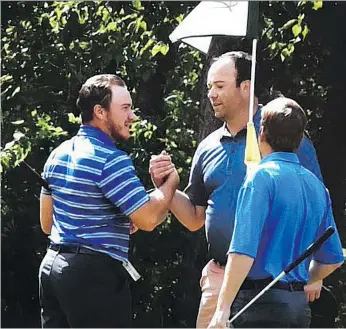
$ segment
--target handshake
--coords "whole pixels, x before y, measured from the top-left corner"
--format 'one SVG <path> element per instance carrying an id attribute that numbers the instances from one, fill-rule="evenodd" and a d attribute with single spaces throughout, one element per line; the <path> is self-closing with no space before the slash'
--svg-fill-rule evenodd
<path id="1" fill-rule="evenodd" d="M 162 151 L 159 155 L 152 155 L 150 161 L 149 168 L 149 172 L 151 176 L 152 181 L 155 187 L 157 188 L 161 187 L 164 182 L 168 182 L 177 188 L 180 182 L 179 175 L 172 161 L 171 157 L 166 151 Z"/>
<path id="2" fill-rule="evenodd" d="M 150 160 L 149 169 L 149 173 L 151 174 L 151 178 L 156 190 L 150 194 L 152 202 L 156 202 L 155 209 L 157 212 L 163 205 L 163 210 L 155 226 L 161 222 L 165 216 L 162 215 L 166 214 L 167 208 L 174 195 L 175 192 L 178 187 L 180 180 L 179 175 L 174 165 L 171 160 L 171 156 L 165 151 L 163 151 L 158 155 L 153 155 Z M 138 228 L 131 219 L 130 222 L 130 234 L 135 233 L 138 229 Z M 165 200 L 169 194 L 170 195 L 168 204 Z"/>

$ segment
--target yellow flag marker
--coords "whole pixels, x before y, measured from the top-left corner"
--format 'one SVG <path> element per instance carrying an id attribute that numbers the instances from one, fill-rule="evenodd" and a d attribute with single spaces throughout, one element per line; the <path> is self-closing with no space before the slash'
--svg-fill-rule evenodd
<path id="1" fill-rule="evenodd" d="M 245 156 L 244 161 L 247 167 L 247 172 L 252 169 L 256 167 L 256 165 L 260 162 L 261 158 L 258 143 L 255 129 L 253 121 L 254 93 L 255 74 L 256 56 L 257 40 L 254 38 L 252 46 L 252 55 L 251 78 L 250 90 L 249 111 L 249 120 L 247 124 L 247 131 L 245 152 Z"/>
<path id="2" fill-rule="evenodd" d="M 245 159 L 244 161 L 248 169 L 251 169 L 260 162 L 261 158 L 255 129 L 254 124 L 253 122 L 248 122 L 247 125 L 246 148 L 245 146 Z"/>

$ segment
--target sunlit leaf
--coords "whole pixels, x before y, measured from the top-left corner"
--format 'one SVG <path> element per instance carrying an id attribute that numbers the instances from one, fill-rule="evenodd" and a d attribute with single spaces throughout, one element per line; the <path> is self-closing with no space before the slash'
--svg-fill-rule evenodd
<path id="1" fill-rule="evenodd" d="M 1 76 L 1 81 L 0 79 L 1 84 L 5 82 L 8 82 L 13 80 L 13 76 L 9 74 L 6 74 Z"/>
<path id="2" fill-rule="evenodd" d="M 154 40 L 153 39 L 149 39 L 145 45 L 140 51 L 140 55 L 142 55 L 154 42 Z"/>
<path id="3" fill-rule="evenodd" d="M 89 42 L 88 42 L 82 41 L 84 42 L 79 42 L 79 47 L 82 49 L 87 49 L 89 45 Z"/>
<path id="4" fill-rule="evenodd" d="M 145 31 L 147 31 L 147 23 L 145 21 L 141 21 L 141 25 L 140 23 L 141 28 Z"/>
<path id="5" fill-rule="evenodd" d="M 282 29 L 286 29 L 290 27 L 295 23 L 297 22 L 297 19 L 291 19 L 282 26 Z"/>
<path id="6" fill-rule="evenodd" d="M 305 0 L 301 1 L 299 1 L 297 6 L 300 7 L 304 7 L 306 5 L 307 1 Z"/>
<path id="7" fill-rule="evenodd" d="M 20 92 L 21 89 L 19 85 L 18 87 L 16 87 L 11 96 L 12 97 L 13 97 L 19 92 Z"/>
<path id="8" fill-rule="evenodd" d="M 26 121 L 22 120 L 19 120 L 11 122 L 13 125 L 20 125 L 24 123 Z"/>
<path id="9" fill-rule="evenodd" d="M 313 9 L 316 10 L 317 10 L 323 7 L 323 1 L 314 1 L 313 4 Z"/>
<path id="10" fill-rule="evenodd" d="M 166 55 L 169 50 L 169 46 L 167 44 L 161 43 L 156 44 L 151 50 L 152 56 L 154 56 L 158 53 L 160 52 L 164 55 Z"/>
<path id="11" fill-rule="evenodd" d="M 68 113 L 68 120 L 70 123 L 77 124 L 81 124 L 81 118 L 80 116 L 76 117 L 73 113 Z"/>
<path id="12" fill-rule="evenodd" d="M 303 28 L 299 25 L 297 24 L 292 27 L 292 32 L 295 37 L 299 35 L 301 33 L 302 29 Z"/>
<path id="13" fill-rule="evenodd" d="M 142 4 L 141 6 L 141 1 L 139 0 L 132 0 L 132 5 L 135 9 L 139 10 L 143 9 Z"/>
<path id="14" fill-rule="evenodd" d="M 22 132 L 16 131 L 13 135 L 14 140 L 17 141 L 18 141 L 25 136 Z"/>
<path id="15" fill-rule="evenodd" d="M 107 29 L 110 31 L 116 31 L 117 27 L 117 26 L 116 22 L 111 22 L 107 25 Z"/>
<path id="16" fill-rule="evenodd" d="M 309 26 L 305 25 L 303 31 L 302 32 L 303 40 L 304 40 L 309 31 L 308 27 Z"/>

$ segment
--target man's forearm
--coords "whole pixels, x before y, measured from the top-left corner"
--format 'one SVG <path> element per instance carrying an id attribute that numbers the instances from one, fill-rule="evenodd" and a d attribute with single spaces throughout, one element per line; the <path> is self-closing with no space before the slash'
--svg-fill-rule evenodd
<path id="1" fill-rule="evenodd" d="M 216 312 L 224 312 L 228 315 L 229 310 L 240 287 L 247 276 L 253 264 L 254 259 L 248 256 L 240 254 L 232 253 L 230 255 L 229 253 L 223 282 L 218 299 Z"/>
<path id="2" fill-rule="evenodd" d="M 201 228 L 204 224 L 205 214 L 204 215 L 205 210 L 203 210 L 201 206 L 199 213 L 191 202 L 188 196 L 183 192 L 179 190 L 176 190 L 170 206 L 170 210 L 181 223 L 191 231 L 195 231 Z"/>
<path id="3" fill-rule="evenodd" d="M 40 198 L 40 220 L 41 228 L 44 233 L 48 235 L 51 233 L 51 230 L 53 222 L 53 200 L 51 195 L 49 195 L 41 193 Z"/>
<path id="4" fill-rule="evenodd" d="M 339 267 L 342 265 L 342 261 L 341 263 L 333 264 L 322 264 L 316 261 L 312 260 L 310 264 L 309 273 L 309 284 L 313 283 L 319 280 L 322 280 L 328 276 L 333 272 Z"/>
<path id="5" fill-rule="evenodd" d="M 154 216 L 156 221 L 154 224 L 156 226 L 160 224 L 164 221 L 167 216 L 168 212 L 168 210 L 173 199 L 177 186 L 172 184 L 170 181 L 166 181 L 161 187 L 157 188 L 151 193 L 150 194 L 150 203 L 152 203 L 152 208 L 156 216 Z"/>
<path id="6" fill-rule="evenodd" d="M 142 230 L 148 231 L 152 231 L 156 227 L 163 222 L 165 218 L 173 197 L 176 189 L 179 183 L 178 175 L 171 174 L 165 182 L 158 188 L 149 194 L 149 202 L 146 203 L 130 215 L 130 218 L 137 227 Z"/>

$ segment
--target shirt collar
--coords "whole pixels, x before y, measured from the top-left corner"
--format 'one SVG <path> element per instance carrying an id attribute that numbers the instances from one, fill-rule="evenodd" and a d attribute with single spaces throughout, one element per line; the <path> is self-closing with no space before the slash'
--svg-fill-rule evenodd
<path id="1" fill-rule="evenodd" d="M 246 127 L 246 126 L 235 135 L 233 135 L 228 131 L 226 122 L 225 121 L 220 129 L 219 127 L 219 136 L 221 140 L 224 137 L 232 138 L 236 138 L 241 137 L 246 135 L 247 128 Z M 260 104 L 257 109 L 256 113 L 254 115 L 253 120 L 256 131 L 257 134 L 259 131 L 260 124 L 261 114 L 262 105 Z"/>
<path id="2" fill-rule="evenodd" d="M 82 124 L 77 134 L 79 136 L 87 136 L 95 138 L 106 144 L 114 145 L 114 142 L 110 136 L 98 128 L 97 128 L 93 126 Z"/>
<path id="3" fill-rule="evenodd" d="M 273 152 L 262 159 L 260 163 L 262 164 L 265 163 L 272 161 L 281 161 L 295 163 L 300 163 L 298 157 L 296 153 L 286 152 Z"/>

